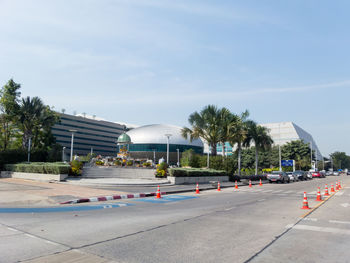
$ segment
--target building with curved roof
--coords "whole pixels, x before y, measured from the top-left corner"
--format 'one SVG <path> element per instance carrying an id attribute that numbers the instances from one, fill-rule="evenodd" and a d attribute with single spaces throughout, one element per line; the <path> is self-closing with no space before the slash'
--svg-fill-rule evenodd
<path id="1" fill-rule="evenodd" d="M 199 139 L 195 139 L 191 141 L 182 137 L 181 132 L 181 127 L 171 125 L 159 124 L 153 124 L 139 127 L 131 130 L 126 133 L 131 138 L 131 144 L 129 144 L 129 148 L 130 156 L 134 158 L 145 158 L 155 160 L 162 158 L 166 159 L 167 145 L 169 141 L 169 163 L 177 163 L 178 159 L 177 153 L 179 152 L 180 156 L 182 152 L 192 148 L 197 153 L 203 154 L 203 142 Z"/>

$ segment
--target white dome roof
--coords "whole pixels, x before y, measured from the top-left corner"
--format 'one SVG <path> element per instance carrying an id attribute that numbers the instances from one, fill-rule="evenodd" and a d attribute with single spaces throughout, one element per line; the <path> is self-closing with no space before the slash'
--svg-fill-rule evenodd
<path id="1" fill-rule="evenodd" d="M 157 124 L 148 125 L 135 128 L 127 132 L 127 135 L 129 135 L 133 144 L 167 144 L 167 139 L 166 134 L 171 134 L 169 140 L 169 144 L 187 145 L 203 147 L 203 142 L 199 139 L 195 139 L 191 142 L 182 137 L 181 132 L 181 127 L 171 125 Z"/>

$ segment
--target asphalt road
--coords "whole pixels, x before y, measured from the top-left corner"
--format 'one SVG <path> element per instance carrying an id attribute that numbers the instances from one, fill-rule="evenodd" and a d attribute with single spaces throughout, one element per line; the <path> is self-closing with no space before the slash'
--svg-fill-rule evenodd
<path id="1" fill-rule="evenodd" d="M 118 202 L 107 202 L 99 203 L 104 209 L 93 210 L 10 213 L 0 213 L 0 262 L 8 263 L 15 262 L 231 262 L 347 262 L 350 252 L 346 249 L 349 245 L 350 223 L 348 217 L 350 188 L 345 188 L 325 202 L 315 202 L 317 188 L 338 180 L 350 186 L 350 177 L 343 176 L 286 184 L 267 184 L 250 188 L 242 187 L 238 190 L 227 188 L 220 192 L 214 191 L 206 191 L 198 195 L 191 193 L 187 194 L 171 195 L 159 201 L 153 198 L 122 200 Z M 311 208 L 319 206 L 316 210 L 301 210 L 304 190 L 309 193 L 309 204 Z M 97 205 L 95 204 L 81 204 L 80 206 Z"/>

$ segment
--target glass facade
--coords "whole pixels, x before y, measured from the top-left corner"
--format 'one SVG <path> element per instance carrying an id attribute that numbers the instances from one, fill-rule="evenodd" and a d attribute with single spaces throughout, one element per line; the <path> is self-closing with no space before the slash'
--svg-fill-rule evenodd
<path id="1" fill-rule="evenodd" d="M 130 144 L 129 147 L 129 151 L 132 152 L 154 152 L 152 151 L 159 152 L 166 152 L 167 150 L 167 145 L 165 144 Z M 203 152 L 203 147 L 186 145 L 170 144 L 169 145 L 169 152 L 177 152 L 178 148 L 180 152 L 183 152 L 189 149 L 193 149 L 196 153 L 202 154 Z"/>

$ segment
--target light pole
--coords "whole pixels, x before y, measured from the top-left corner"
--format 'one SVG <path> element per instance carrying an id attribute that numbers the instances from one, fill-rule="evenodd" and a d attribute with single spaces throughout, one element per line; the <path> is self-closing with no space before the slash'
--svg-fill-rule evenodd
<path id="1" fill-rule="evenodd" d="M 177 166 L 179 167 L 180 166 L 179 157 L 179 149 L 175 149 L 177 150 L 177 158 L 178 162 L 177 160 Z"/>
<path id="2" fill-rule="evenodd" d="M 312 141 L 310 141 L 310 145 L 311 157 L 311 170 L 312 168 L 313 159 L 312 148 Z"/>
<path id="3" fill-rule="evenodd" d="M 280 122 L 279 124 L 279 170 L 281 173 L 282 169 L 281 154 L 281 135 L 280 126 Z"/>
<path id="4" fill-rule="evenodd" d="M 73 151 L 74 137 L 74 133 L 78 131 L 77 130 L 71 129 L 72 130 L 68 130 L 72 133 L 71 142 L 70 157 L 70 162 L 72 162 L 73 158 Z"/>
<path id="5" fill-rule="evenodd" d="M 62 162 L 65 162 L 65 151 L 66 147 L 63 147 L 62 152 Z"/>
<path id="6" fill-rule="evenodd" d="M 29 136 L 28 141 L 28 164 L 30 162 L 30 158 L 31 144 L 31 136 Z"/>
<path id="7" fill-rule="evenodd" d="M 167 138 L 167 164 L 169 164 L 169 140 L 172 135 L 173 134 L 165 134 L 165 135 Z"/>
<path id="8" fill-rule="evenodd" d="M 207 167 L 209 170 L 210 160 L 210 147 L 208 143 L 208 147 L 207 160 Z"/>

